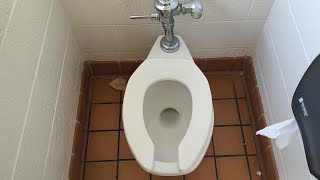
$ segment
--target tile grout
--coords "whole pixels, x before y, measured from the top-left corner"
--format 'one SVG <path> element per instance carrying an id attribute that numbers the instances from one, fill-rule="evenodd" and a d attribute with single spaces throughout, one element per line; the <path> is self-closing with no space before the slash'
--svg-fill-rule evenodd
<path id="1" fill-rule="evenodd" d="M 215 147 L 213 138 L 213 134 L 212 133 L 211 142 L 212 142 L 212 146 L 214 157 L 214 162 L 216 174 L 216 180 L 220 179 L 219 178 L 218 173 L 218 169 L 216 159 Z"/>
<path id="2" fill-rule="evenodd" d="M 249 124 L 227 124 L 225 125 L 215 125 L 214 128 L 218 128 L 231 127 L 239 127 L 241 126 L 246 127 L 250 127 L 253 125 Z M 89 130 L 90 133 L 109 132 L 113 132 L 124 131 L 124 129 L 120 129 L 122 128 L 118 129 L 109 129 L 93 130 Z M 85 132 L 87 132 L 86 130 Z"/>
<path id="3" fill-rule="evenodd" d="M 250 179 L 251 180 L 252 180 L 252 178 L 250 166 L 248 155 L 246 141 L 244 133 L 243 126 L 240 126 L 242 136 L 243 144 L 246 156 L 246 159 L 248 171 Z M 236 98 L 236 102 L 238 117 L 241 125 L 242 125 L 242 121 L 240 113 L 239 104 L 237 99 Z M 234 93 L 235 97 L 237 97 L 237 94 L 234 81 L 232 81 Z"/>
<path id="4" fill-rule="evenodd" d="M 246 104 L 248 108 L 249 115 L 250 121 L 252 125 L 251 124 L 251 129 L 254 133 L 255 131 L 255 121 L 253 121 L 253 114 L 251 105 L 249 101 L 250 101 L 250 95 L 247 86 L 247 81 L 246 83 L 245 78 L 242 74 L 241 77 L 242 83 L 244 86 L 243 88 L 244 90 L 246 98 L 247 96 L 246 100 Z M 253 132 L 253 136 L 255 148 L 257 156 L 258 161 L 259 171 L 262 172 L 261 179 L 262 180 L 264 180 L 263 170 L 262 170 L 263 168 L 261 156 L 261 154 L 257 145 L 257 140 L 255 135 Z M 257 121 L 261 119 L 261 117 L 257 120 Z"/>
<path id="5" fill-rule="evenodd" d="M 238 157 L 251 156 L 249 157 L 253 156 L 257 156 L 257 154 L 231 154 L 227 155 L 228 154 L 224 155 L 205 155 L 204 158 L 227 158 Z M 111 162 L 115 162 L 120 161 L 118 162 L 129 161 L 135 161 L 137 160 L 133 158 L 129 158 L 127 159 L 114 159 L 98 160 L 93 160 L 85 161 L 85 162 L 83 161 L 81 162 L 82 164 L 87 163 L 96 163 Z"/>
<path id="6" fill-rule="evenodd" d="M 118 162 L 123 161 L 134 161 L 137 159 L 131 158 L 127 159 L 117 159 L 111 160 L 113 159 L 107 160 L 91 160 L 83 162 L 80 163 L 96 163 L 111 162 L 116 162 L 120 161 Z"/>
<path id="7" fill-rule="evenodd" d="M 92 88 L 91 86 L 90 91 L 91 97 L 89 105 L 88 121 L 87 127 L 86 138 L 85 153 L 85 155 L 84 160 L 85 160 L 83 168 L 82 176 L 82 180 L 85 180 L 86 163 L 87 159 L 88 147 L 89 139 L 90 131 L 89 133 L 91 121 L 91 114 L 92 102 L 93 86 L 92 84 Z M 92 78 L 91 81 L 93 81 Z"/>
<path id="8" fill-rule="evenodd" d="M 245 97 L 233 97 L 227 98 L 227 97 L 225 98 L 212 98 L 213 101 L 226 100 L 241 100 L 241 99 L 245 100 L 247 98 Z M 92 102 L 92 104 L 123 104 L 123 103 L 122 99 L 120 102 Z"/>
<path id="9" fill-rule="evenodd" d="M 208 158 L 221 158 L 236 157 L 251 156 L 255 156 L 258 154 L 230 154 L 228 155 L 206 155 L 203 157 Z"/>
<path id="10" fill-rule="evenodd" d="M 120 136 L 121 132 L 120 127 L 121 129 L 121 123 L 122 109 L 122 105 L 120 102 L 119 106 L 120 109 L 118 121 L 118 137 L 117 152 L 117 163 L 116 178 L 118 180 L 119 178 L 119 161 L 120 157 L 119 159 L 120 153 Z M 120 101 L 121 103 L 122 101 L 122 91 L 120 91 Z"/>

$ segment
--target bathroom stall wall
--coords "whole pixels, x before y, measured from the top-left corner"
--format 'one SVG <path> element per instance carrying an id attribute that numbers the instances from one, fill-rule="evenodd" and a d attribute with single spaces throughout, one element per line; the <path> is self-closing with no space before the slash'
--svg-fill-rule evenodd
<path id="1" fill-rule="evenodd" d="M 71 154 L 74 127 L 76 120 L 75 114 L 79 89 L 78 85 L 81 61 L 77 43 L 71 30 L 63 9 L 59 0 L 0 0 L 0 89 L 0 180 L 17 179 L 68 179 L 68 172 Z"/>
<path id="2" fill-rule="evenodd" d="M 259 89 L 261 94 L 265 111 L 265 116 L 269 125 L 283 121 L 294 117 L 291 110 L 291 100 L 294 92 L 299 82 L 309 65 L 320 52 L 320 24 L 318 23 L 320 16 L 320 2 L 316 0 L 308 0 L 304 1 L 296 0 L 276 0 L 272 8 L 269 16 L 257 43 L 254 53 L 253 59 L 258 82 Z M 313 179 L 309 172 L 307 165 L 301 137 L 300 135 L 294 138 L 294 142 L 284 149 L 280 150 L 273 143 L 273 147 L 281 180 L 302 180 Z"/>
<path id="3" fill-rule="evenodd" d="M 164 31 L 160 22 L 153 22 L 150 20 L 130 20 L 130 15 L 147 15 L 155 11 L 154 4 L 154 0 L 120 0 L 114 1 L 92 0 L 61 0 L 71 20 L 72 25 L 78 40 L 81 51 L 84 56 L 87 60 L 106 60 L 145 59 L 158 36 L 163 35 Z M 188 47 L 193 57 L 201 58 L 226 57 L 250 55 L 250 50 L 255 47 L 255 44 L 267 17 L 274 0 L 202 0 L 204 9 L 203 16 L 199 19 L 192 19 L 191 14 L 175 16 L 176 23 L 174 30 L 176 34 L 181 35 Z M 181 2 L 190 0 L 180 0 Z"/>

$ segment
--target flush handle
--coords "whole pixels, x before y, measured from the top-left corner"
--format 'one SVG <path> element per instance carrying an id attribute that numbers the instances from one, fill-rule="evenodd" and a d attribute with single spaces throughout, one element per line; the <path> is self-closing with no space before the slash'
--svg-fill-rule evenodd
<path id="1" fill-rule="evenodd" d="M 154 21 L 159 21 L 160 17 L 159 13 L 151 13 L 150 15 L 138 16 L 140 15 L 136 16 L 130 16 L 130 19 L 150 19 Z"/>

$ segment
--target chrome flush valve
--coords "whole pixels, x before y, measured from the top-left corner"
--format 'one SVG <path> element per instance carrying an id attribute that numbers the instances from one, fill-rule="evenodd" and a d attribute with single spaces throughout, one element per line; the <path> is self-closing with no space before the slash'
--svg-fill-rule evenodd
<path id="1" fill-rule="evenodd" d="M 162 22 L 164 30 L 165 30 L 165 36 L 162 38 L 161 43 L 161 47 L 163 51 L 170 53 L 176 52 L 179 48 L 179 41 L 177 37 L 173 35 L 174 21 L 173 17 L 178 15 L 181 14 L 185 14 L 190 13 L 193 19 L 199 19 L 202 15 L 203 10 L 203 6 L 201 0 L 190 0 L 190 2 L 185 2 L 179 3 L 179 0 L 156 0 L 154 1 L 155 9 L 159 12 L 155 13 L 150 14 L 152 15 L 142 16 L 132 16 L 129 18 L 134 19 L 149 19 Z"/>

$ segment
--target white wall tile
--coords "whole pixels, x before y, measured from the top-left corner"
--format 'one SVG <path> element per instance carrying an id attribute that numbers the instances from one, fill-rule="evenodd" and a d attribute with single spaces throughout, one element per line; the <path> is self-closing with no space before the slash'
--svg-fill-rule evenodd
<path id="1" fill-rule="evenodd" d="M 227 48 L 225 49 L 208 49 L 196 50 L 192 50 L 190 51 L 193 58 L 207 58 L 224 57 L 234 57 L 235 55 L 236 49 L 234 48 L 227 49 Z"/>
<path id="2" fill-rule="evenodd" d="M 116 30 L 116 40 L 115 44 L 117 48 L 118 51 L 122 52 L 133 51 L 131 52 L 138 51 L 142 52 L 145 51 L 150 51 L 153 45 L 156 40 L 163 32 L 162 25 L 160 24 L 150 24 L 146 25 L 133 25 L 115 26 Z"/>
<path id="3" fill-rule="evenodd" d="M 61 4 L 55 1 L 52 11 L 48 26 L 48 30 L 45 38 L 43 52 L 40 61 L 39 68 L 36 75 L 35 84 L 30 104 L 30 109 L 28 113 L 21 146 L 14 178 L 17 179 L 41 179 L 43 175 L 44 167 L 49 141 L 49 139 L 57 97 L 57 93 L 59 86 L 60 73 L 62 68 L 62 63 L 64 58 L 65 48 L 69 28 L 67 24 Z"/>
<path id="4" fill-rule="evenodd" d="M 127 1 L 123 0 L 117 1 L 110 1 L 94 0 L 90 1 L 80 0 L 61 0 L 64 6 L 70 15 L 71 19 L 74 24 L 81 25 L 104 25 L 108 24 L 119 25 L 147 23 L 149 24 L 152 22 L 149 20 L 130 20 L 129 17 L 131 15 L 147 15 L 155 11 L 154 6 L 154 1 L 150 0 L 137 0 Z M 196 20 L 192 19 L 190 15 L 180 16 L 177 17 L 177 22 L 200 22 L 205 21 L 210 22 L 214 21 L 237 20 L 246 20 L 251 4 L 252 0 L 241 0 L 237 1 L 233 0 L 202 0 L 204 9 L 202 19 Z M 270 7 L 266 6 L 264 7 L 270 10 Z M 262 7 L 259 8 L 262 10 Z"/>
<path id="5" fill-rule="evenodd" d="M 274 123 L 272 119 L 272 116 L 269 103 L 269 100 L 267 96 L 266 89 L 264 82 L 264 79 L 263 79 L 261 67 L 259 63 L 260 63 L 260 60 L 258 56 L 254 52 L 253 59 L 253 63 L 256 75 L 257 81 L 257 83 L 262 100 L 264 111 L 264 115 L 268 125 L 269 124 L 270 125 Z"/>
<path id="6" fill-rule="evenodd" d="M 308 0 L 304 1 L 298 0 L 289 0 L 291 5 L 291 9 L 296 23 L 306 50 L 309 60 L 309 62 L 312 62 L 316 56 L 320 53 L 320 23 L 317 22 L 319 22 L 320 14 L 319 7 L 320 9 L 320 1 L 316 0 Z"/>
<path id="7" fill-rule="evenodd" d="M 82 53 L 83 58 L 86 60 L 92 61 L 90 60 L 97 61 L 106 61 L 110 60 L 110 61 L 114 60 L 118 60 L 117 52 L 107 52 L 103 53 Z"/>
<path id="8" fill-rule="evenodd" d="M 268 16 L 270 12 L 270 10 L 274 2 L 274 0 L 254 0 L 250 10 L 249 9 L 248 17 L 249 15 L 249 19 L 258 19 L 262 20 L 263 19 L 267 19 Z"/>
<path id="9" fill-rule="evenodd" d="M 150 50 L 158 36 L 162 34 L 163 30 L 160 24 L 145 24 L 143 25 L 132 25 L 110 26 L 82 26 L 75 28 L 78 30 L 76 34 L 83 53 L 92 53 L 119 52 L 142 52 L 142 54 Z M 214 51 L 212 54 L 217 54 L 218 49 L 222 51 L 218 54 L 223 54 L 230 49 L 245 49 L 255 46 L 255 41 L 265 21 L 249 21 L 247 22 L 221 22 L 209 23 L 199 26 L 197 23 L 188 25 L 181 23 L 176 23 L 176 33 L 183 37 L 189 49 L 193 51 L 203 50 L 207 52 L 213 47 Z M 239 51 L 239 55 L 244 54 Z M 249 53 L 251 51 L 247 51 L 245 54 Z"/>
<path id="10" fill-rule="evenodd" d="M 291 107 L 288 98 L 283 79 L 282 78 L 281 71 L 276 60 L 271 60 L 271 59 L 267 61 L 273 61 L 272 64 L 263 70 L 262 69 L 262 74 L 264 78 L 264 80 L 267 96 L 269 101 L 270 109 L 272 113 L 272 117 L 275 123 L 283 121 L 288 119 L 292 117 Z"/>
<path id="11" fill-rule="evenodd" d="M 1 45 L 2 38 L 4 31 L 5 27 L 7 23 L 8 18 L 10 14 L 11 8 L 13 4 L 13 0 L 0 0 L 0 43 Z"/>
<path id="12" fill-rule="evenodd" d="M 116 30 L 114 26 L 102 26 L 104 27 L 96 26 L 80 26 L 74 28 L 75 34 L 77 38 L 79 45 L 81 48 L 81 52 L 86 53 L 108 52 L 112 52 L 117 51 L 116 42 L 117 44 L 116 31 Z"/>
<path id="13" fill-rule="evenodd" d="M 291 115 L 290 111 L 290 106 L 284 85 L 280 69 L 277 60 L 277 56 L 273 48 L 271 37 L 268 31 L 268 26 L 265 26 L 259 39 L 256 51 L 257 60 L 259 61 L 259 66 L 260 66 L 263 79 L 263 82 L 258 82 L 260 84 L 264 83 L 266 93 L 265 97 L 262 97 L 264 106 L 265 107 L 269 105 L 270 107 L 271 114 L 269 115 L 273 123 L 279 122 L 288 119 Z M 257 79 L 261 81 L 262 79 Z"/>
<path id="14" fill-rule="evenodd" d="M 31 89 L 39 56 L 47 20 L 51 3 L 51 0 L 44 0 L 40 1 L 32 0 L 19 0 L 15 9 L 12 17 L 8 23 L 8 29 L 0 47 L 0 80 L 1 84 L 0 93 L 0 119 L 4 120 L 2 125 L 0 127 L 0 139 L 2 146 L 0 149 L 0 157 L 1 161 L 0 166 L 0 179 L 10 179 L 16 155 L 27 108 Z"/>
<path id="15" fill-rule="evenodd" d="M 164 34 L 163 29 L 159 23 L 148 20 L 130 20 L 129 15 L 147 15 L 155 11 L 153 1 L 149 0 L 137 0 L 125 1 L 127 0 L 114 1 L 92 0 L 94 1 L 78 0 L 61 0 L 70 17 L 81 48 L 82 53 L 94 53 L 92 54 L 111 52 L 134 52 L 133 56 L 139 56 L 143 57 L 146 51 L 149 51 L 156 38 L 153 36 Z M 202 18 L 193 20 L 189 14 L 175 17 L 176 22 L 175 31 L 183 36 L 181 37 L 187 41 L 189 47 L 193 54 L 200 52 L 208 52 L 209 49 L 214 51 L 210 53 L 205 53 L 208 55 L 225 54 L 225 51 L 234 48 L 253 48 L 259 33 L 264 23 L 271 6 L 273 0 L 265 0 L 267 3 L 261 0 L 254 4 L 253 8 L 250 8 L 254 0 L 202 0 L 204 9 Z M 150 27 L 155 27 L 156 34 L 152 34 Z M 116 29 L 119 36 L 116 38 L 116 32 L 112 30 L 112 26 Z M 117 49 L 113 45 L 119 42 L 121 43 Z M 141 27 L 127 25 L 136 25 L 142 23 Z M 251 20 L 262 19 L 262 21 L 253 21 Z M 247 15 L 251 12 L 250 17 Z M 221 52 L 216 51 L 221 50 Z"/>
<path id="16" fill-rule="evenodd" d="M 290 180 L 296 180 L 309 179 L 310 174 L 309 171 L 306 160 L 305 153 L 302 142 L 300 140 L 297 136 L 299 135 L 297 135 L 294 140 L 294 141 L 289 144 L 288 146 L 281 150 L 281 154 L 284 162 L 285 164 L 287 179 Z"/>
<path id="17" fill-rule="evenodd" d="M 199 25 L 198 23 L 190 24 L 177 23 L 175 27 L 176 34 L 180 35 L 184 40 L 186 44 L 190 50 L 215 49 L 235 48 L 254 47 L 256 43 L 256 40 L 264 24 L 264 21 L 231 22 L 224 21 L 226 22 L 219 22 L 207 23 Z"/>
<path id="18" fill-rule="evenodd" d="M 0 80 L 1 84 L 0 93 L 0 118 L 2 121 L 0 128 L 0 142 L 2 146 L 0 149 L 0 179 L 42 179 L 44 170 L 47 151 L 54 152 L 60 150 L 58 156 L 51 156 L 56 166 L 50 166 L 49 172 L 55 172 L 60 176 L 52 175 L 51 178 L 67 179 L 68 175 L 69 160 L 71 156 L 72 147 L 73 127 L 74 122 L 69 119 L 75 119 L 76 107 L 70 109 L 70 105 L 75 106 L 74 98 L 67 98 L 61 97 L 62 100 L 58 102 L 59 107 L 63 105 L 68 105 L 67 108 L 63 107 L 72 118 L 64 116 L 59 116 L 59 121 L 64 122 L 54 127 L 59 133 L 55 133 L 50 139 L 55 139 L 64 138 L 65 143 L 50 148 L 49 144 L 49 136 L 52 129 L 52 123 L 58 89 L 60 89 L 59 84 L 68 31 L 69 27 L 67 19 L 64 15 L 63 9 L 58 0 L 44 0 L 40 1 L 28 0 L 16 0 L 16 5 L 14 10 L 7 10 L 5 13 L 12 11 L 12 16 L 8 21 L 7 29 L 1 43 L 0 50 Z M 63 92 L 67 92 L 72 96 L 79 94 L 75 88 L 80 86 L 74 85 L 78 81 L 79 51 L 76 43 L 74 39 L 69 45 L 68 56 L 68 60 L 69 68 L 65 69 L 68 73 L 63 79 L 69 82 L 64 82 Z M 52 2 L 55 2 L 50 18 L 48 18 Z M 3 2 L 10 2 L 6 0 L 0 0 L 1 8 L 3 8 Z M 63 137 L 59 135 L 66 135 Z"/>
<path id="19" fill-rule="evenodd" d="M 237 57 L 240 56 L 248 56 L 252 57 L 253 52 L 252 51 L 252 47 L 248 48 L 236 48 L 235 51 L 235 55 L 233 55 Z"/>
<path id="20" fill-rule="evenodd" d="M 150 51 L 136 51 L 134 52 L 117 52 L 117 56 L 118 60 L 145 60 L 149 54 Z"/>
<path id="21" fill-rule="evenodd" d="M 278 62 L 276 53 L 274 50 L 272 41 L 271 37 L 269 33 L 268 26 L 265 26 L 264 30 L 263 30 L 258 42 L 256 50 L 256 55 L 259 59 L 259 63 L 261 68 L 263 80 L 264 86 L 265 84 L 266 95 L 268 99 L 268 102 L 270 106 L 271 113 L 274 123 L 283 121 L 289 119 L 292 115 L 290 105 L 281 72 Z"/>
<path id="22" fill-rule="evenodd" d="M 288 179 L 287 179 L 286 170 L 284 164 L 283 165 L 282 155 L 279 149 L 275 144 L 274 139 L 272 142 L 272 146 L 274 154 L 277 167 L 279 175 L 279 179 L 282 180 L 290 180 Z"/>
<path id="23" fill-rule="evenodd" d="M 51 133 L 50 142 L 50 149 L 47 155 L 46 168 L 45 167 L 44 179 L 62 179 L 63 175 L 68 169 L 69 164 L 65 162 L 69 162 L 71 157 L 71 153 L 72 141 L 70 143 L 70 139 L 73 135 L 73 127 L 70 127 L 71 122 L 75 120 L 75 101 L 77 93 L 76 89 L 78 80 L 79 62 L 80 57 L 78 51 L 75 39 L 70 35 L 62 72 L 60 84 L 60 88 L 58 96 L 58 103 L 55 111 L 53 128 Z"/>
<path id="24" fill-rule="evenodd" d="M 203 14 L 203 18 L 206 22 L 223 21 L 229 21 L 246 20 L 251 4 L 253 0 L 203 0 L 203 8 L 204 6 Z"/>
<path id="25" fill-rule="evenodd" d="M 254 50 L 252 58 L 253 60 L 253 64 L 256 76 L 257 82 L 257 86 L 258 84 L 259 89 L 264 89 L 263 77 L 262 76 L 262 71 L 259 63 L 260 61 L 259 56 L 258 58 L 256 51 L 257 51 L 255 48 L 255 52 Z"/>
<path id="26" fill-rule="evenodd" d="M 283 0 L 281 1 L 276 1 L 275 6 L 272 11 L 267 22 L 270 28 L 271 34 L 281 69 L 289 96 L 290 100 L 291 99 L 296 88 L 309 64 L 304 49 L 303 45 L 299 38 L 299 34 L 298 33 L 292 16 L 289 7 L 288 0 Z"/>
<path id="27" fill-rule="evenodd" d="M 257 42 L 256 49 L 256 55 L 259 61 L 260 65 L 261 71 L 263 71 L 270 66 L 272 66 L 272 61 L 273 63 L 277 62 L 277 56 L 275 52 L 271 38 L 271 35 L 270 35 L 268 26 L 265 25 Z"/>
<path id="28" fill-rule="evenodd" d="M 151 20 L 130 20 L 130 15 L 149 15 L 150 13 L 155 11 L 154 6 L 154 0 L 132 0 L 128 1 L 124 0 L 111 1 L 99 0 L 89 0 L 91 1 L 83 0 L 62 0 L 61 2 L 63 3 L 66 10 L 69 14 L 72 22 L 75 25 L 118 25 L 137 24 L 146 23 L 151 24 Z"/>

